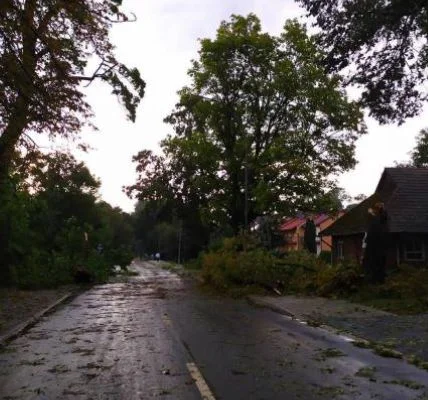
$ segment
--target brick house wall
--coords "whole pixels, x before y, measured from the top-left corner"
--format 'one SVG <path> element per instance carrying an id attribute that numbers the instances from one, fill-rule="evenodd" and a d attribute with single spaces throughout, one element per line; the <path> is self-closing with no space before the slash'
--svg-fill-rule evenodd
<path id="1" fill-rule="evenodd" d="M 386 262 L 387 268 L 395 268 L 400 264 L 404 264 L 424 266 L 428 265 L 428 235 L 424 234 L 419 235 L 402 233 L 403 234 L 391 234 L 388 243 L 387 258 Z M 346 260 L 361 263 L 363 252 L 362 246 L 363 234 L 356 234 L 352 235 L 339 235 L 333 236 L 333 247 L 332 260 L 334 264 L 343 260 Z"/>
<path id="2" fill-rule="evenodd" d="M 362 242 L 364 235 L 362 234 L 355 234 L 357 235 L 337 236 L 333 236 L 332 241 L 332 258 L 333 264 L 337 263 L 344 260 L 356 262 L 360 263 L 362 255 Z"/>
<path id="3" fill-rule="evenodd" d="M 328 251 L 328 252 L 332 251 L 332 247 L 333 245 L 331 236 L 323 236 L 320 240 L 320 250 L 323 251 Z M 319 232 L 323 231 L 325 229 L 331 225 L 337 218 L 328 218 L 319 225 Z M 340 216 L 343 214 L 341 213 L 338 215 Z"/>
<path id="4" fill-rule="evenodd" d="M 303 226 L 296 228 L 295 230 L 289 231 L 284 232 L 284 241 L 283 250 L 287 252 L 290 251 L 302 250 L 303 248 L 303 244 L 304 230 Z"/>

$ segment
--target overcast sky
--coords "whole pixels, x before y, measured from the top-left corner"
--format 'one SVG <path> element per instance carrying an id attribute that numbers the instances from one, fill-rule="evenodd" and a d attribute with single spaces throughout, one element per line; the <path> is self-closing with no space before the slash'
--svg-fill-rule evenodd
<path id="1" fill-rule="evenodd" d="M 98 132 L 84 131 L 84 137 L 95 149 L 87 154 L 78 154 L 88 165 L 92 173 L 102 180 L 101 194 L 104 200 L 127 211 L 132 211 L 133 203 L 122 192 L 122 186 L 135 182 L 135 168 L 131 161 L 132 155 L 143 149 L 157 150 L 159 141 L 171 132 L 171 128 L 163 123 L 163 118 L 170 113 L 178 99 L 176 92 L 188 82 L 187 71 L 190 66 L 190 60 L 197 57 L 198 38 L 213 37 L 221 21 L 229 18 L 232 13 L 245 15 L 253 11 L 261 20 L 263 29 L 272 34 L 279 34 L 286 19 L 302 16 L 303 12 L 292 0 L 124 0 L 125 7 L 135 13 L 138 19 L 136 23 L 120 24 L 114 27 L 112 38 L 117 47 L 117 57 L 130 67 L 137 66 L 147 84 L 146 95 L 138 110 L 136 123 L 132 124 L 126 120 L 124 111 L 106 87 L 96 83 L 87 90 L 88 100 L 93 107 Z M 368 134 L 358 140 L 356 155 L 358 162 L 356 169 L 339 177 L 339 183 L 350 195 L 371 194 L 374 190 L 384 166 L 392 166 L 395 160 L 402 161 L 407 160 L 409 151 L 414 147 L 415 137 L 419 130 L 427 126 L 428 109 L 423 114 L 401 126 L 380 126 L 374 121 L 367 118 Z"/>

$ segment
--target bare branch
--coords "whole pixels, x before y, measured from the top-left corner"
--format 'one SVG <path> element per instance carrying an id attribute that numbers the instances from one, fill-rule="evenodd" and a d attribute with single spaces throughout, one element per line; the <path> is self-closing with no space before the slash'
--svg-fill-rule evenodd
<path id="1" fill-rule="evenodd" d="M 101 73 L 98 72 L 102 69 L 102 67 L 106 65 L 105 61 L 102 61 L 95 71 L 91 76 L 74 76 L 70 77 L 71 79 L 83 81 L 88 81 L 88 84 L 84 86 L 87 87 L 96 79 L 99 78 L 105 78 L 109 72 L 110 72 L 120 64 L 116 63 L 112 65 L 107 69 Z"/>

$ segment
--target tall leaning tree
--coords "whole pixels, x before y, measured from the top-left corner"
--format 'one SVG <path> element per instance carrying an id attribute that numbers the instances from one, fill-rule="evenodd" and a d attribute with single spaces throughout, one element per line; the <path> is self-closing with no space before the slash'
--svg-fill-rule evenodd
<path id="1" fill-rule="evenodd" d="M 145 84 L 137 69 L 129 68 L 116 59 L 113 45 L 109 36 L 110 28 L 115 24 L 131 20 L 121 10 L 122 0 L 0 0 L 0 184 L 9 172 L 15 148 L 25 138 L 28 132 L 45 133 L 53 137 L 57 135 L 69 137 L 80 131 L 83 125 L 88 124 L 92 115 L 90 106 L 86 101 L 82 86 L 98 79 L 112 86 L 112 92 L 125 106 L 129 120 L 135 121 L 136 108 L 144 94 Z M 89 72 L 89 63 L 96 67 Z"/>
<path id="2" fill-rule="evenodd" d="M 193 61 L 189 74 L 192 83 L 179 92 L 179 101 L 172 113 L 166 119 L 175 133 L 162 142 L 163 155 L 157 156 L 143 150 L 135 159 L 139 176 L 136 184 L 128 188 L 128 193 L 133 193 L 142 200 L 159 200 L 163 195 L 200 214 L 202 219 L 212 225 L 227 224 L 236 232 L 257 215 L 294 212 L 300 209 L 310 209 L 333 188 L 335 175 L 354 166 L 354 142 L 365 129 L 358 104 L 347 99 L 338 76 L 326 74 L 322 64 L 324 55 L 306 29 L 295 21 L 288 21 L 279 37 L 263 32 L 258 18 L 251 14 L 246 17 L 234 15 L 230 21 L 221 23 L 215 38 L 201 40 L 198 60 Z"/>
<path id="3" fill-rule="evenodd" d="M 382 123 L 396 122 L 403 123 L 406 118 L 416 116 L 421 110 L 423 105 L 428 99 L 427 83 L 428 77 L 428 1 L 422 0 L 298 0 L 306 9 L 321 30 L 320 41 L 327 54 L 326 62 L 327 70 L 335 72 L 344 72 L 349 84 L 359 86 L 362 90 L 362 102 L 369 110 L 371 115 Z"/>

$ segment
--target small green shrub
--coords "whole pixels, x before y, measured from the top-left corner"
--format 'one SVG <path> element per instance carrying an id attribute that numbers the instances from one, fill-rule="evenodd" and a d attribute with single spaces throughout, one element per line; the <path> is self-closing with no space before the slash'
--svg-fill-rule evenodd
<path id="1" fill-rule="evenodd" d="M 363 283 L 363 271 L 360 265 L 350 262 L 346 262 L 332 266 L 327 266 L 319 270 L 317 276 L 317 294 L 324 296 L 345 296 L 355 292 L 360 288 Z"/>

